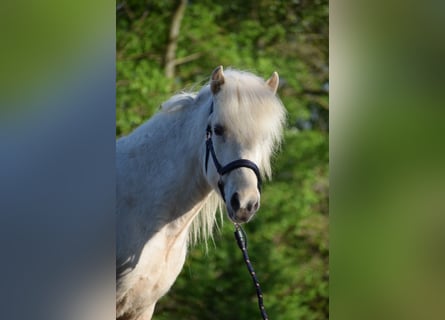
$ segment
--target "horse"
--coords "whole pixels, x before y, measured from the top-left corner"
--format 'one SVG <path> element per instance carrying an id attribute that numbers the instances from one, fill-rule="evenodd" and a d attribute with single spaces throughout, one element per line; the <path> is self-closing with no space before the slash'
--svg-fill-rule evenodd
<path id="1" fill-rule="evenodd" d="M 232 69 L 225 70 L 220 65 L 212 73 L 209 82 L 197 93 L 181 92 L 162 104 L 159 112 L 128 135 L 118 139 L 116 143 L 116 176 L 117 186 L 116 209 L 116 318 L 120 320 L 146 320 L 151 319 L 157 301 L 168 292 L 183 267 L 189 245 L 201 238 L 210 238 L 220 207 L 225 206 L 228 218 L 234 223 L 245 223 L 252 219 L 260 205 L 261 178 L 271 178 L 271 157 L 281 143 L 286 111 L 276 93 L 280 78 L 275 71 L 267 81 L 251 73 Z"/>

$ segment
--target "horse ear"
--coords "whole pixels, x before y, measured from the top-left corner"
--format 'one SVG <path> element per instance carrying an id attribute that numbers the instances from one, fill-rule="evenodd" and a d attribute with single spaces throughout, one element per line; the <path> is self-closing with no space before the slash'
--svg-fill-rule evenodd
<path id="1" fill-rule="evenodd" d="M 210 84 L 212 93 L 215 94 L 218 92 L 219 92 L 220 88 L 224 83 L 224 77 L 223 68 L 222 66 L 218 66 L 213 72 L 211 78 Z"/>
<path id="2" fill-rule="evenodd" d="M 272 90 L 274 94 L 278 91 L 277 90 L 279 82 L 279 77 L 277 72 L 275 70 L 272 75 L 266 82 L 266 83 Z"/>

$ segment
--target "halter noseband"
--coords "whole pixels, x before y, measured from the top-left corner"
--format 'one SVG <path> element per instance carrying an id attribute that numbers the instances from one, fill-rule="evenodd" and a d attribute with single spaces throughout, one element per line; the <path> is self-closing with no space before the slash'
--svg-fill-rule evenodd
<path id="1" fill-rule="evenodd" d="M 255 174 L 257 178 L 257 188 L 261 194 L 261 187 L 262 181 L 259 169 L 255 163 L 249 160 L 245 159 L 241 159 L 235 160 L 231 162 L 224 166 L 221 165 L 216 156 L 212 140 L 212 131 L 210 125 L 208 125 L 206 131 L 206 145 L 205 168 L 207 174 L 208 161 L 209 159 L 209 154 L 211 154 L 215 167 L 217 171 L 220 176 L 218 183 L 218 187 L 220 191 L 222 197 L 225 202 L 224 184 L 222 180 L 222 176 L 229 173 L 234 170 L 243 167 L 251 169 Z M 210 115 L 213 111 L 213 100 L 210 109 Z"/>

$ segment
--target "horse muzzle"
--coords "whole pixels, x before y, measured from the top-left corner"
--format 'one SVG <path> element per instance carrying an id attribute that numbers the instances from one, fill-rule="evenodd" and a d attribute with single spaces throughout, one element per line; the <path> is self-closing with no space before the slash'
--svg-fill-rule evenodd
<path id="1" fill-rule="evenodd" d="M 231 220 L 236 223 L 245 223 L 251 220 L 258 210 L 260 205 L 260 201 L 259 197 L 253 197 L 249 199 L 240 199 L 240 196 L 238 192 L 234 192 L 231 197 L 229 203 L 226 202 L 226 204 L 228 215 Z"/>

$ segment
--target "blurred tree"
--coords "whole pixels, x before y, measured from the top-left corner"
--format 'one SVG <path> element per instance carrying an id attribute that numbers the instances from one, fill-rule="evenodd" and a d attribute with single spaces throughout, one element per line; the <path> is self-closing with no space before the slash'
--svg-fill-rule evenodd
<path id="1" fill-rule="evenodd" d="M 187 4 L 187 0 L 180 0 L 176 8 L 175 12 L 172 18 L 169 35 L 166 51 L 165 60 L 165 76 L 168 78 L 173 78 L 175 73 L 175 67 L 178 63 L 176 59 L 176 52 L 181 22 L 183 18 L 185 9 Z"/>
<path id="2" fill-rule="evenodd" d="M 238 0 L 222 3 L 206 0 L 149 1 L 125 0 L 117 4 L 117 80 L 116 135 L 120 136 L 133 130 L 157 111 L 159 105 L 175 92 L 184 88 L 195 91 L 208 80 L 211 72 L 218 65 L 251 71 L 266 78 L 275 70 L 280 74 L 279 94 L 288 112 L 288 124 L 282 149 L 274 163 L 275 180 L 265 185 L 259 217 L 245 227 L 249 237 L 249 251 L 263 288 L 266 307 L 271 319 L 328 319 L 328 189 L 328 130 L 328 77 L 328 0 L 298 0 L 290 1 L 268 0 Z M 154 319 L 252 319 L 259 318 L 254 289 L 235 241 L 231 225 L 226 223 L 216 235 L 214 248 L 210 245 L 208 254 L 201 245 L 191 248 L 185 267 L 171 291 L 158 303 Z"/>

